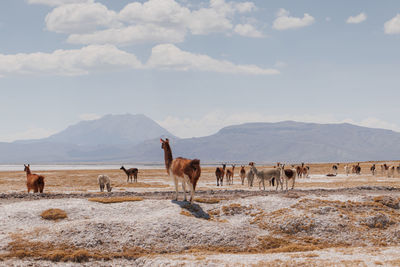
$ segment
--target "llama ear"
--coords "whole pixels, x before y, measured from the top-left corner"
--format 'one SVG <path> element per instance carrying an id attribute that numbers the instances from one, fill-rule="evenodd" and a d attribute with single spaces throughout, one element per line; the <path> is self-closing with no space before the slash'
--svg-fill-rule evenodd
<path id="1" fill-rule="evenodd" d="M 30 167 L 30 164 L 28 164 L 28 167 Z"/>
<path id="2" fill-rule="evenodd" d="M 168 143 L 169 143 L 169 139 L 167 138 L 164 140 Z"/>
<path id="3" fill-rule="evenodd" d="M 160 138 L 160 143 L 163 143 L 164 141 L 164 140 Z"/>

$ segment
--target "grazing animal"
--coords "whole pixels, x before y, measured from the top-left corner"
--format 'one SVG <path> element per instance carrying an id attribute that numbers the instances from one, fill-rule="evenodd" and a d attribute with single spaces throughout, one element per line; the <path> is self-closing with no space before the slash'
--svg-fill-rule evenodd
<path id="1" fill-rule="evenodd" d="M 265 191 L 265 180 L 269 181 L 270 183 L 274 177 L 277 182 L 276 185 L 276 190 L 277 190 L 280 183 L 281 187 L 281 190 L 283 190 L 283 187 L 280 176 L 281 176 L 281 168 L 277 168 L 266 170 L 258 171 L 254 165 L 254 162 L 251 166 L 251 171 L 256 175 L 259 180 L 259 189 L 261 189 L 261 183 L 263 184 L 263 188 Z"/>
<path id="2" fill-rule="evenodd" d="M 246 177 L 246 173 L 245 166 L 242 165 L 241 167 L 240 174 L 241 181 L 242 185 L 244 185 L 244 181 Z"/>
<path id="3" fill-rule="evenodd" d="M 349 175 L 350 171 L 350 166 L 349 165 L 345 165 L 344 168 L 346 175 L 347 177 Z"/>
<path id="4" fill-rule="evenodd" d="M 397 173 L 400 174 L 400 165 L 396 167 Z"/>
<path id="5" fill-rule="evenodd" d="M 172 152 L 169 143 L 169 139 L 160 139 L 161 147 L 164 151 L 165 166 L 167 171 L 168 175 L 172 177 L 174 181 L 176 191 L 176 195 L 175 200 L 179 199 L 178 198 L 178 182 L 181 181 L 184 194 L 184 199 L 186 202 L 186 185 L 188 185 L 191 193 L 190 202 L 192 203 L 194 197 L 196 186 L 201 174 L 200 159 L 193 159 L 193 160 L 180 157 L 173 159 Z"/>
<path id="6" fill-rule="evenodd" d="M 231 185 L 233 184 L 233 180 L 234 174 L 235 164 L 233 164 L 232 167 L 231 171 L 229 168 L 226 173 L 227 182 L 228 186 L 230 183 Z"/>
<path id="7" fill-rule="evenodd" d="M 225 174 L 226 164 L 222 164 L 222 169 L 221 167 L 217 167 L 215 173 L 217 181 L 217 186 L 221 185 L 222 187 L 223 183 L 224 176 Z"/>
<path id="8" fill-rule="evenodd" d="M 111 182 L 109 176 L 105 175 L 99 175 L 97 179 L 100 187 L 100 191 L 103 192 L 106 185 L 107 189 L 108 190 L 106 191 L 111 192 L 112 188 L 111 186 Z"/>
<path id="9" fill-rule="evenodd" d="M 376 174 L 376 166 L 374 163 L 370 168 L 370 170 L 373 176 Z"/>
<path id="10" fill-rule="evenodd" d="M 44 180 L 45 177 L 41 175 L 33 174 L 31 172 L 30 168 L 30 164 L 26 165 L 24 163 L 24 170 L 26 173 L 27 177 L 27 181 L 26 183 L 28 192 L 29 194 L 31 189 L 35 193 L 39 193 L 37 192 L 43 193 L 45 183 Z"/>
<path id="11" fill-rule="evenodd" d="M 283 165 L 281 169 L 281 173 L 282 185 L 284 180 L 286 184 L 286 192 L 288 189 L 288 180 L 292 180 L 292 185 L 291 189 L 294 189 L 295 184 L 296 174 L 297 174 L 296 169 L 287 169 L 283 168 L 286 167 Z"/>
<path id="12" fill-rule="evenodd" d="M 137 182 L 138 170 L 137 168 L 131 168 L 127 170 L 123 165 L 120 169 L 121 170 L 122 170 L 126 173 L 127 177 L 127 182 L 129 182 L 129 178 L 132 183 L 132 177 L 134 178 L 134 182 Z"/>

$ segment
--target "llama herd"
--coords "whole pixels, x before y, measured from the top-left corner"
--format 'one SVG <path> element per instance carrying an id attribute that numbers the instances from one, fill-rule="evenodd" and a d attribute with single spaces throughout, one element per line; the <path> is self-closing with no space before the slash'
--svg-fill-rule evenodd
<path id="1" fill-rule="evenodd" d="M 277 191 L 280 185 L 282 191 L 285 185 L 287 191 L 291 182 L 291 189 L 294 189 L 296 178 L 308 178 L 310 174 L 310 167 L 303 164 L 296 166 L 287 167 L 283 164 L 277 163 L 276 166 L 261 170 L 257 169 L 254 162 L 250 162 L 248 172 L 243 164 L 238 172 L 241 180 L 241 185 L 244 185 L 246 178 L 248 187 L 253 187 L 254 177 L 258 180 L 259 189 L 261 190 L 261 186 L 265 191 L 265 184 L 275 187 Z M 164 152 L 165 167 L 168 174 L 174 182 L 175 188 L 175 200 L 178 200 L 178 186 L 180 181 L 182 187 L 185 201 L 187 200 L 186 195 L 187 187 L 190 192 L 190 202 L 193 201 L 197 183 L 201 175 L 200 159 L 190 159 L 179 157 L 173 159 L 172 152 L 168 138 L 164 140 L 160 138 L 161 148 Z M 30 166 L 24 164 L 26 175 L 26 182 L 28 194 L 32 189 L 34 193 L 43 193 L 45 182 L 44 176 L 31 173 Z M 217 187 L 222 186 L 226 177 L 226 185 L 233 185 L 236 164 L 232 164 L 228 169 L 225 162 L 221 167 L 217 167 L 215 172 Z M 396 174 L 400 175 L 400 165 L 397 166 L 384 163 L 380 165 L 381 174 L 390 177 L 395 177 Z M 106 188 L 108 192 L 112 192 L 111 180 L 109 176 L 102 174 L 97 177 L 97 181 L 101 192 Z M 127 175 L 127 182 L 132 182 L 137 183 L 138 173 L 138 168 L 133 168 L 127 169 L 122 165 L 120 169 Z M 347 176 L 351 173 L 361 175 L 361 167 L 359 163 L 353 165 L 345 164 L 344 171 Z M 336 176 L 340 167 L 340 162 L 332 165 L 332 172 L 325 176 Z M 377 168 L 376 164 L 371 164 L 370 171 L 373 176 L 377 174 Z"/>
<path id="2" fill-rule="evenodd" d="M 287 183 L 286 184 L 286 190 L 288 190 L 288 181 L 292 181 L 292 189 L 294 188 L 296 176 L 303 177 L 308 177 L 302 175 L 304 173 L 308 174 L 309 167 L 305 167 L 303 162 L 302 167 L 298 166 L 296 169 L 285 168 L 285 165 L 278 164 L 272 168 L 264 170 L 258 171 L 256 167 L 254 162 L 249 162 L 250 170 L 246 173 L 245 165 L 241 165 L 240 173 L 241 183 L 243 185 L 246 178 L 247 178 L 249 187 L 253 186 L 254 177 L 258 177 L 257 178 L 259 182 L 259 187 L 261 190 L 261 183 L 263 186 L 264 191 L 265 189 L 265 180 L 273 187 L 276 182 L 276 191 L 280 184 L 283 191 L 283 182 Z M 226 167 L 226 164 L 222 164 L 222 168 L 217 166 L 215 173 L 217 181 L 217 186 L 222 186 Z M 233 185 L 233 180 L 235 165 L 232 165 L 232 169 L 227 171 L 227 185 Z M 303 172 L 303 167 L 307 171 Z"/>
<path id="3" fill-rule="evenodd" d="M 32 189 L 34 193 L 43 193 L 44 188 L 45 184 L 45 177 L 42 175 L 32 174 L 30 168 L 30 164 L 24 164 L 24 172 L 26 172 L 26 183 L 28 192 L 29 194 Z M 97 181 L 100 188 L 100 192 L 104 192 L 104 189 L 107 188 L 107 191 L 110 192 L 112 191 L 111 180 L 108 175 L 101 174 L 97 177 Z M 132 182 L 132 176 L 133 178 L 133 182 L 137 184 L 138 169 L 136 168 L 127 169 L 123 166 L 119 169 L 124 171 L 127 176 L 127 182 Z"/>

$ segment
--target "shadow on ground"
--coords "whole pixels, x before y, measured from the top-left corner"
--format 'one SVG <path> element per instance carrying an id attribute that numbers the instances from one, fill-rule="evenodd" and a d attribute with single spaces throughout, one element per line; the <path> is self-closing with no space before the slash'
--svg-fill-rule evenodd
<path id="1" fill-rule="evenodd" d="M 191 215 L 197 218 L 209 220 L 210 219 L 210 215 L 206 212 L 197 204 L 191 203 L 187 201 L 180 201 L 172 200 L 171 202 L 178 205 L 183 209 L 191 213 Z"/>

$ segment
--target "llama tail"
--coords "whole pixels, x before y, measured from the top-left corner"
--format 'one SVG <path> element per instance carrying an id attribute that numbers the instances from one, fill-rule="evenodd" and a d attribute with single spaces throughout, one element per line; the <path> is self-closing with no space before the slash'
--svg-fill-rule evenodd
<path id="1" fill-rule="evenodd" d="M 44 185 L 45 185 L 44 181 L 45 177 L 40 175 L 39 177 L 38 175 L 37 184 L 38 188 L 40 193 L 43 193 Z"/>
<path id="2" fill-rule="evenodd" d="M 201 174 L 200 160 L 198 159 L 193 159 L 195 160 L 191 160 L 190 165 L 193 170 L 194 170 L 194 174 L 195 174 L 193 178 L 194 178 L 193 182 L 193 189 L 195 190 L 197 182 Z"/>

